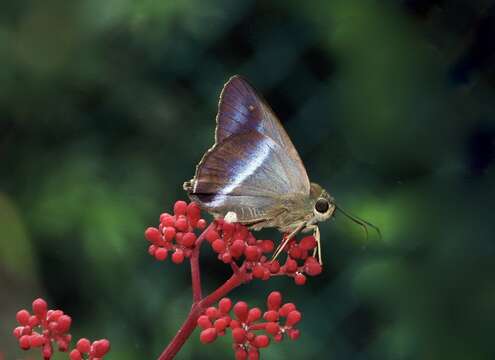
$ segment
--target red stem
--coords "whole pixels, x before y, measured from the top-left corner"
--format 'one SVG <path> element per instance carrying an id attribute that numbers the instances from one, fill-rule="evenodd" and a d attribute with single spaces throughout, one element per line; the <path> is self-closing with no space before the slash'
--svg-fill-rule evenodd
<path id="1" fill-rule="evenodd" d="M 172 340 L 159 357 L 158 360 L 168 360 L 173 359 L 178 352 L 195 329 L 197 324 L 197 320 L 201 313 L 200 309 L 197 305 L 193 305 L 185 321 Z"/>
<path id="2" fill-rule="evenodd" d="M 190 260 L 192 278 L 193 298 L 193 305 L 184 323 L 171 341 L 159 357 L 158 360 L 170 360 L 174 358 L 195 329 L 197 325 L 197 320 L 207 307 L 211 306 L 235 288 L 243 283 L 251 280 L 250 276 L 246 273 L 244 265 L 242 266 L 223 284 L 203 299 L 201 296 L 200 269 L 199 264 L 199 248 L 207 232 L 215 224 L 211 224 L 198 238 Z"/>
<path id="3" fill-rule="evenodd" d="M 259 330 L 264 330 L 266 327 L 267 322 L 262 322 L 264 323 L 260 323 L 254 324 L 250 326 L 249 325 L 249 330 L 254 330 L 252 331 Z"/>
<path id="4" fill-rule="evenodd" d="M 190 258 L 191 276 L 192 284 L 193 304 L 199 302 L 202 298 L 202 290 L 200 273 L 199 258 L 199 251 L 202 243 L 205 238 L 208 231 L 216 227 L 215 223 L 213 222 L 205 229 L 197 239 L 193 250 Z"/>

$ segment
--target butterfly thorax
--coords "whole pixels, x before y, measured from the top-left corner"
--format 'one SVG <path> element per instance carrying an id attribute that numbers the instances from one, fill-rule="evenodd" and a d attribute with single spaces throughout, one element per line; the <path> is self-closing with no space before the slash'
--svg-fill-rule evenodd
<path id="1" fill-rule="evenodd" d="M 302 224 L 309 226 L 328 219 L 332 216 L 335 208 L 333 198 L 319 185 L 315 183 L 311 183 L 311 189 L 309 195 L 291 194 L 281 198 L 281 206 L 275 209 L 266 213 L 264 221 L 252 222 L 248 221 L 244 222 L 256 230 L 266 227 L 276 227 L 282 232 L 287 233 L 292 231 Z M 327 205 L 319 212 L 316 206 L 318 202 L 326 202 Z"/>

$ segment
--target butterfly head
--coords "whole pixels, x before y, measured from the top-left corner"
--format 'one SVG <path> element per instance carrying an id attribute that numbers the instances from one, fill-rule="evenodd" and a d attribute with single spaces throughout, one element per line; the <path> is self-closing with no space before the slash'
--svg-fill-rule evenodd
<path id="1" fill-rule="evenodd" d="M 313 223 L 325 221 L 331 217 L 334 212 L 336 207 L 333 199 L 328 192 L 319 185 L 315 183 L 311 183 L 310 198 L 311 203 L 313 211 L 313 217 L 311 222 Z"/>

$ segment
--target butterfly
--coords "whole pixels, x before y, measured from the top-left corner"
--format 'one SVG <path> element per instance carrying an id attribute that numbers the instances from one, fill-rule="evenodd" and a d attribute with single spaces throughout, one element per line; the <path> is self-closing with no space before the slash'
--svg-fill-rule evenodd
<path id="1" fill-rule="evenodd" d="M 320 232 L 317 223 L 330 219 L 338 208 L 332 196 L 318 184 L 310 182 L 305 168 L 298 153 L 279 120 L 270 107 L 249 83 L 239 75 L 235 75 L 225 84 L 220 96 L 216 120 L 215 143 L 204 155 L 197 166 L 193 179 L 184 183 L 183 187 L 191 199 L 216 218 L 221 217 L 243 224 L 254 230 L 270 227 L 277 228 L 286 236 L 273 255 L 273 260 L 277 257 L 292 238 L 300 232 L 313 232 L 317 245 L 318 261 L 322 264 L 321 255 Z M 361 225 L 370 224 L 360 219 Z"/>

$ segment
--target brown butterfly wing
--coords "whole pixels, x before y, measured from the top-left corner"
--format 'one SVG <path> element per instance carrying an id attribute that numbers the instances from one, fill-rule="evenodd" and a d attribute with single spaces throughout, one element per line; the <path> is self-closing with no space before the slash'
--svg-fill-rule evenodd
<path id="1" fill-rule="evenodd" d="M 287 169 L 291 162 L 288 157 L 279 155 L 284 151 L 272 139 L 256 131 L 251 131 L 243 133 L 232 135 L 216 146 L 214 150 L 207 153 L 202 163 L 198 168 L 189 190 L 191 199 L 201 204 L 203 208 L 214 214 L 223 216 L 229 211 L 235 211 L 240 222 L 249 222 L 256 219 L 266 218 L 267 214 L 280 205 L 281 198 L 291 193 L 294 186 L 293 179 Z"/>
<path id="2" fill-rule="evenodd" d="M 235 75 L 225 84 L 220 96 L 219 107 L 217 116 L 216 143 L 219 143 L 233 134 L 237 134 L 252 130 L 256 130 L 262 134 L 269 137 L 281 146 L 287 156 L 292 160 L 291 173 L 299 179 L 293 191 L 305 194 L 309 194 L 310 184 L 305 168 L 297 151 L 279 120 L 273 112 L 270 107 L 249 83 L 239 75 Z"/>
<path id="3" fill-rule="evenodd" d="M 271 110 L 255 92 L 247 82 L 238 76 L 234 76 L 226 84 L 221 94 L 217 118 L 216 143 L 205 155 L 197 167 L 195 177 L 184 185 L 192 200 L 197 202 L 211 213 L 224 216 L 228 211 L 235 211 L 240 222 L 245 222 L 266 218 L 267 214 L 274 213 L 282 198 L 299 197 L 308 197 L 310 189 L 309 180 L 305 169 L 296 150 L 282 126 Z"/>

